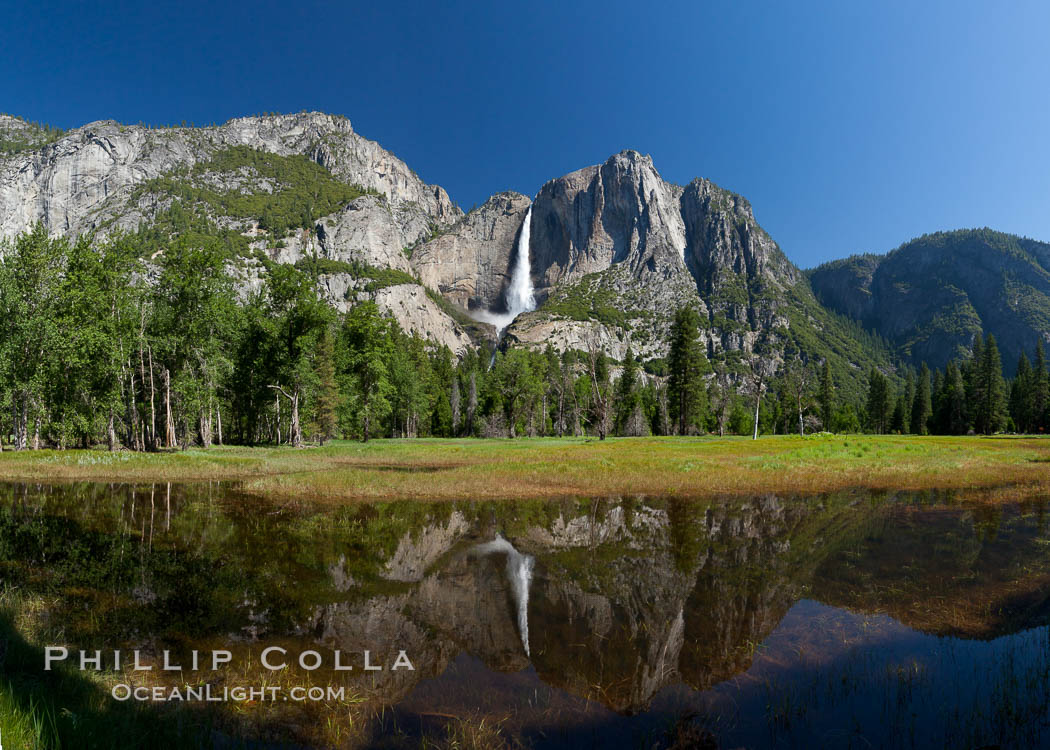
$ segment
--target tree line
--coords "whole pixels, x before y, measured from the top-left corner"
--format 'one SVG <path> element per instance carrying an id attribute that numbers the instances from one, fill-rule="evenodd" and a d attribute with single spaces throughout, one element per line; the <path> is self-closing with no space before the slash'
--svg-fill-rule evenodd
<path id="1" fill-rule="evenodd" d="M 53 238 L 39 225 L 7 245 L 0 256 L 0 447 L 28 448 L 106 445 L 141 451 L 230 443 L 249 445 L 323 443 L 333 438 L 502 436 L 751 434 L 819 431 L 940 432 L 1042 431 L 1048 422 L 1047 374 L 1041 346 L 1036 349 L 1034 366 L 1023 357 L 1013 383 L 1003 381 L 994 337 L 975 342 L 973 357 L 934 374 L 907 372 L 905 388 L 895 395 L 890 377 L 872 370 L 866 405 L 838 398 L 828 361 L 812 359 L 788 344 L 777 348 L 762 338 L 752 352 L 709 353 L 700 339 L 700 320 L 690 307 L 678 311 L 671 326 L 668 357 L 642 363 L 630 350 L 616 363 L 595 345 L 568 352 L 514 348 L 494 352 L 487 344 L 460 357 L 404 331 L 372 302 L 360 302 L 342 315 L 320 298 L 311 266 L 269 265 L 252 292 L 237 287 L 228 272 L 229 250 L 221 240 L 197 235 L 143 248 L 137 235 L 123 235 L 99 242 Z"/>
<path id="2" fill-rule="evenodd" d="M 905 434 L 991 434 L 1002 432 L 1042 433 L 1050 426 L 1050 403 L 1047 368 L 1042 342 L 1037 340 L 1034 351 L 1034 365 L 1024 352 L 1020 356 L 1015 377 L 1008 382 L 1003 376 L 1000 353 L 994 335 L 974 337 L 970 356 L 957 358 L 946 365 L 945 370 L 933 372 L 923 363 L 918 373 L 910 369 L 906 373 L 904 388 L 894 396 L 888 378 L 874 370 L 869 377 L 866 426 L 874 432 L 891 432 Z"/>

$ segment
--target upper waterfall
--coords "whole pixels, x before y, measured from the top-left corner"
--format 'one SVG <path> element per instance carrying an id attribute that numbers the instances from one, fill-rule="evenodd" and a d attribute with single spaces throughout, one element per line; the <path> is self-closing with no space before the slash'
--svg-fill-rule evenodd
<path id="1" fill-rule="evenodd" d="M 526 213 L 519 236 L 510 281 L 505 294 L 506 312 L 500 313 L 489 311 L 476 311 L 475 318 L 496 326 L 501 336 L 503 332 L 518 315 L 536 309 L 536 303 L 531 275 L 530 250 L 531 218 L 532 207 L 531 204 Z"/>

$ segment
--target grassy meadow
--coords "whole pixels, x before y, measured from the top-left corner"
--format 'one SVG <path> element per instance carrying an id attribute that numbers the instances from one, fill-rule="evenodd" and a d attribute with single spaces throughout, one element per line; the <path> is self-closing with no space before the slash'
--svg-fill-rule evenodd
<path id="1" fill-rule="evenodd" d="M 337 441 L 324 447 L 219 447 L 147 454 L 93 450 L 7 452 L 0 453 L 0 481 L 239 481 L 250 491 L 276 496 L 342 501 L 403 498 L 427 500 L 544 498 L 569 496 L 682 495 L 825 492 L 853 488 L 889 490 L 972 489 L 1050 483 L 1050 438 L 1005 436 L 991 437 L 820 435 L 808 436 L 768 436 L 755 441 L 742 437 L 650 438 L 562 438 L 503 440 L 462 439 L 376 440 L 365 443 Z"/>

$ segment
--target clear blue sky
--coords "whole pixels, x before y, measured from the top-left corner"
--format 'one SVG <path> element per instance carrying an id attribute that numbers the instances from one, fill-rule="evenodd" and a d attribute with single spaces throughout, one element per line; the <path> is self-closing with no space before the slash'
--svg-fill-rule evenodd
<path id="1" fill-rule="evenodd" d="M 750 198 L 758 218 L 796 263 L 805 266 L 858 251 L 885 251 L 924 231 L 985 225 L 1050 241 L 1050 3 L 1034 0 L 1003 2 L 841 2 L 556 2 L 512 3 L 420 2 L 389 8 L 385 2 L 16 2 L 6 5 L 0 59 L 0 110 L 67 128 L 108 117 L 129 123 L 219 122 L 243 114 L 310 109 L 346 114 L 359 132 L 393 150 L 429 182 L 441 183 L 464 209 L 503 189 L 533 194 L 547 180 L 629 148 L 651 154 L 664 178 L 682 183 L 701 175 Z"/>

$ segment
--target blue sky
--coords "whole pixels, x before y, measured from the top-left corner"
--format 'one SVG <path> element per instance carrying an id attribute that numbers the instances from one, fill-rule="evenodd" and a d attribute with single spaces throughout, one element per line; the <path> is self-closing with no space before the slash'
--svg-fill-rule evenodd
<path id="1" fill-rule="evenodd" d="M 1050 2 L 747 2 L 557 2 L 513 3 L 199 2 L 9 3 L 0 52 L 0 110 L 68 128 L 106 117 L 129 123 L 219 122 L 245 114 L 313 109 L 346 114 L 359 132 L 393 150 L 427 181 L 441 184 L 464 209 L 505 188 L 532 194 L 547 180 L 629 148 L 651 154 L 664 179 L 682 183 L 701 175 L 750 198 L 759 221 L 802 267 L 858 251 L 885 251 L 925 231 L 985 225 L 1050 241 Z"/>

